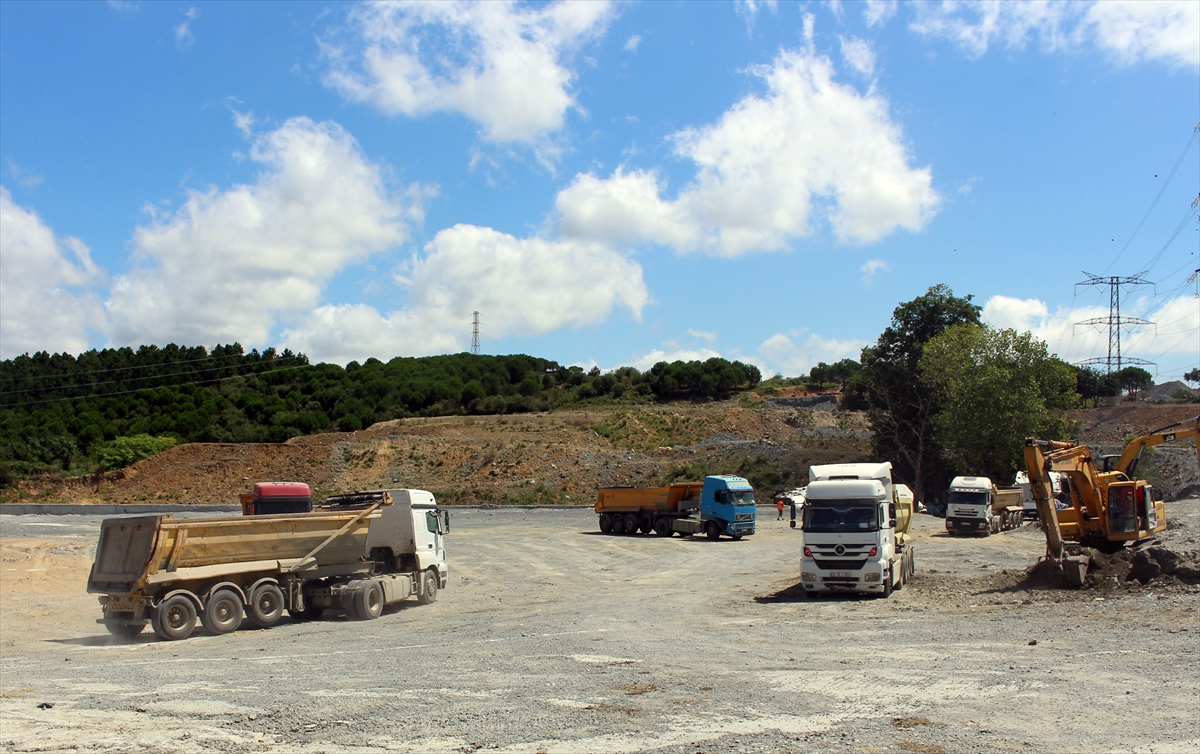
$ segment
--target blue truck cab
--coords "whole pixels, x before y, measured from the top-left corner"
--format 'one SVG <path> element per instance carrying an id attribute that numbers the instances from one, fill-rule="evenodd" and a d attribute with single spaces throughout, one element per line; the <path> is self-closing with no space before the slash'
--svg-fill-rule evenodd
<path id="1" fill-rule="evenodd" d="M 700 515 L 703 530 L 708 538 L 714 540 L 724 533 L 735 540 L 755 533 L 756 507 L 753 488 L 745 478 L 731 475 L 716 475 L 705 477 L 701 494 Z"/>

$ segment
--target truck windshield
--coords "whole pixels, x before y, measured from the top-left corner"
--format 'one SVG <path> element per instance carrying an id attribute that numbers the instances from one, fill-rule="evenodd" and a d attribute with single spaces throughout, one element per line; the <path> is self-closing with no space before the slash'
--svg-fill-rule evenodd
<path id="1" fill-rule="evenodd" d="M 830 533 L 872 531 L 880 529 L 877 515 L 878 507 L 874 501 L 866 500 L 824 501 L 814 501 L 810 500 L 805 508 L 804 517 L 804 530 L 810 532 Z"/>
<path id="2" fill-rule="evenodd" d="M 987 501 L 987 493 L 982 491 L 967 491 L 951 490 L 948 494 L 948 503 L 953 504 L 985 504 Z"/>
<path id="3" fill-rule="evenodd" d="M 755 504 L 754 494 L 752 490 L 727 490 L 725 501 L 730 504 L 736 506 L 746 506 Z"/>

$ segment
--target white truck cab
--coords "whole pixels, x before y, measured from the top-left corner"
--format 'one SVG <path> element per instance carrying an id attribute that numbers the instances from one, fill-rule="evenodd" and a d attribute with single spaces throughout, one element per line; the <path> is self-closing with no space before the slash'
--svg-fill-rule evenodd
<path id="1" fill-rule="evenodd" d="M 890 462 L 812 466 L 801 521 L 803 556 L 801 560 L 801 580 L 807 594 L 837 591 L 864 592 L 886 597 L 895 589 L 901 588 L 913 572 L 912 549 L 906 534 L 912 511 L 912 496 L 902 484 L 903 490 L 893 488 Z"/>

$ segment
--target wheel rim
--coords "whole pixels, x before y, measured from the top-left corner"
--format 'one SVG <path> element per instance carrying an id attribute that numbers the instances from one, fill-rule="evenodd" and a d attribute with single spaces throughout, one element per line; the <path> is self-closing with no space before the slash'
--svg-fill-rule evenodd
<path id="1" fill-rule="evenodd" d="M 172 631 L 179 631 L 187 624 L 189 616 L 188 611 L 180 604 L 175 604 L 170 606 L 165 616 L 164 624 Z"/>

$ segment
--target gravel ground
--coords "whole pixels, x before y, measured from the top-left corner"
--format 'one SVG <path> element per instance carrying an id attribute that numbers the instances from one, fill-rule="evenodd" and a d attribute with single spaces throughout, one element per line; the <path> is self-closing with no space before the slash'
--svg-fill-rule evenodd
<path id="1" fill-rule="evenodd" d="M 888 600 L 841 598 L 809 601 L 796 594 L 798 535 L 764 507 L 758 534 L 741 542 L 600 536 L 591 510 L 455 510 L 448 545 L 452 579 L 437 604 L 391 608 L 379 621 L 349 622 L 329 612 L 322 622 L 278 626 L 169 643 L 146 636 L 131 644 L 115 644 L 95 622 L 99 606 L 84 590 L 100 518 L 72 516 L 0 516 L 0 751 L 278 752 L 765 752 L 1195 752 L 1200 749 L 1200 588 L 1171 583 L 1080 591 L 1023 588 L 1025 571 L 1045 549 L 1041 533 L 1032 527 L 976 540 L 946 536 L 940 518 L 915 518 L 917 578 Z M 1166 545 L 1194 550 L 1200 529 L 1200 499 L 1169 503 Z"/>

